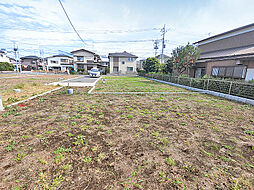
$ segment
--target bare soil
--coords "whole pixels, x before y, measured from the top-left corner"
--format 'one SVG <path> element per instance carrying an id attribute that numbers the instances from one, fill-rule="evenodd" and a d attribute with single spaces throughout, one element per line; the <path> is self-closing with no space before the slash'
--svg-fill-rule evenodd
<path id="1" fill-rule="evenodd" d="M 5 106 L 12 103 L 29 98 L 29 97 L 45 92 L 56 88 L 56 86 L 46 86 L 45 84 L 58 81 L 59 79 L 64 80 L 72 78 L 76 78 L 78 76 L 72 75 L 31 75 L 21 74 L 17 75 L 13 74 L 0 74 L 0 88 L 0 92 L 2 96 L 3 104 Z M 14 92 L 13 89 L 21 89 L 21 93 Z M 1 78 L 2 77 L 9 77 L 7 78 Z"/>
<path id="2" fill-rule="evenodd" d="M 145 189 L 253 189 L 254 185 L 254 107 L 200 94 L 184 94 L 160 95 L 156 94 L 130 95 L 105 95 L 87 94 L 88 88 L 74 88 L 74 95 L 67 95 L 64 89 L 7 110 L 0 117 L 0 188 L 7 189 Z"/>

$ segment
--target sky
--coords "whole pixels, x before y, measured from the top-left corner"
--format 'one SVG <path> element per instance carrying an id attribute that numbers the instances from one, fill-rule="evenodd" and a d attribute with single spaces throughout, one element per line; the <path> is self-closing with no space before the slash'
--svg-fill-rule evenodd
<path id="1" fill-rule="evenodd" d="M 161 53 L 161 43 L 162 35 L 161 30 L 165 24 L 167 31 L 165 38 L 166 47 L 164 50 L 165 54 L 170 55 L 173 49 L 179 46 L 188 44 L 188 42 L 193 43 L 200 40 L 229 30 L 249 24 L 254 22 L 254 0 L 61 0 L 73 24 L 86 44 L 81 41 L 73 30 L 64 13 L 58 0 L 0 0 L 0 16 L 1 20 L 0 29 L 0 49 L 5 49 L 9 52 L 8 55 L 13 57 L 12 49 L 14 43 L 18 46 L 20 56 L 33 55 L 45 57 L 52 55 L 71 51 L 82 48 L 95 52 L 102 56 L 106 56 L 110 53 L 127 51 L 136 55 L 141 59 L 154 56 L 155 55 L 154 44 L 155 40 L 159 40 L 159 48 L 157 54 Z"/>

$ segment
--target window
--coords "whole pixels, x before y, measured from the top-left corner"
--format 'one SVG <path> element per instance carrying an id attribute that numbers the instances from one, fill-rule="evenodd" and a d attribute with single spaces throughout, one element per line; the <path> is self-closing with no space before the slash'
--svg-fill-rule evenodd
<path id="1" fill-rule="evenodd" d="M 84 61 L 84 57 L 82 56 L 77 56 L 77 61 L 83 62 Z"/>
<path id="2" fill-rule="evenodd" d="M 127 67 L 127 72 L 133 72 L 133 67 Z"/>
<path id="3" fill-rule="evenodd" d="M 68 63 L 68 59 L 60 59 L 60 62 L 67 63 Z"/>
<path id="4" fill-rule="evenodd" d="M 226 67 L 213 67 L 212 70 L 212 76 L 224 77 L 235 78 L 243 78 L 245 77 L 246 67 L 244 66 L 230 66 Z"/>
<path id="5" fill-rule="evenodd" d="M 58 64 L 58 61 L 51 60 L 51 63 L 54 64 Z"/>
<path id="6" fill-rule="evenodd" d="M 113 67 L 113 72 L 116 73 L 118 72 L 118 67 Z"/>
<path id="7" fill-rule="evenodd" d="M 134 58 L 128 58 L 129 63 L 130 62 L 133 62 L 134 60 Z"/>
<path id="8" fill-rule="evenodd" d="M 122 61 L 122 64 L 125 64 L 125 61 Z"/>

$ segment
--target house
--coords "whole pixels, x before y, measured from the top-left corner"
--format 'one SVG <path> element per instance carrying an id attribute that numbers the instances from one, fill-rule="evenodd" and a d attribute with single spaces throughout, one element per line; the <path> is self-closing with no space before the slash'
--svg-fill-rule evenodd
<path id="1" fill-rule="evenodd" d="M 172 58 L 171 57 L 167 55 L 163 54 L 163 57 L 162 54 L 159 55 L 156 56 L 156 57 L 159 61 L 160 59 L 160 63 L 166 63 L 168 59 Z"/>
<path id="2" fill-rule="evenodd" d="M 69 69 L 70 71 L 73 67 L 74 69 L 73 62 L 73 57 L 66 55 L 61 54 L 59 55 L 54 55 L 46 58 L 47 66 L 47 70 L 59 71 L 63 71 L 64 72 L 68 70 Z"/>
<path id="3" fill-rule="evenodd" d="M 101 59 L 99 55 L 93 52 L 84 49 L 80 49 L 70 52 L 73 54 L 74 64 L 74 70 L 77 71 L 81 70 L 86 71 L 90 71 L 92 68 L 97 67 L 95 68 L 100 68 L 101 64 Z"/>
<path id="4" fill-rule="evenodd" d="M 5 51 L 1 50 L 0 51 L 0 62 L 6 62 L 10 63 L 10 60 L 7 56 Z"/>
<path id="5" fill-rule="evenodd" d="M 226 78 L 245 79 L 246 81 L 254 79 L 254 23 L 244 26 L 210 37 L 199 41 L 193 44 L 198 46 L 201 51 L 200 57 L 197 61 L 194 66 L 194 76 L 198 78 L 206 75 L 216 77 Z"/>
<path id="6" fill-rule="evenodd" d="M 36 70 L 40 67 L 38 65 L 40 64 L 41 60 L 39 57 L 35 56 L 27 56 L 19 58 L 21 59 L 21 63 L 23 68 L 23 70 Z"/>
<path id="7" fill-rule="evenodd" d="M 109 54 L 108 58 L 109 56 L 110 70 L 111 75 L 112 73 L 121 74 L 136 73 L 137 61 L 136 61 L 138 57 L 125 51 L 121 53 L 109 53 Z"/>

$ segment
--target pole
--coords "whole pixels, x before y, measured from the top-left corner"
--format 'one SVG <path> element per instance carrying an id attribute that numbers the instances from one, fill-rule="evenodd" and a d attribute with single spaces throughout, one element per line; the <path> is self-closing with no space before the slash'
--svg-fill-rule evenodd
<path id="1" fill-rule="evenodd" d="M 4 108 L 2 102 L 1 93 L 0 95 L 0 111 L 4 111 Z"/>
<path id="2" fill-rule="evenodd" d="M 163 63 L 164 58 L 164 54 L 165 42 L 165 38 L 166 28 L 165 30 L 166 25 L 164 23 L 164 26 L 162 30 L 161 30 L 163 38 L 162 39 L 162 50 L 161 59 L 161 63 Z"/>

